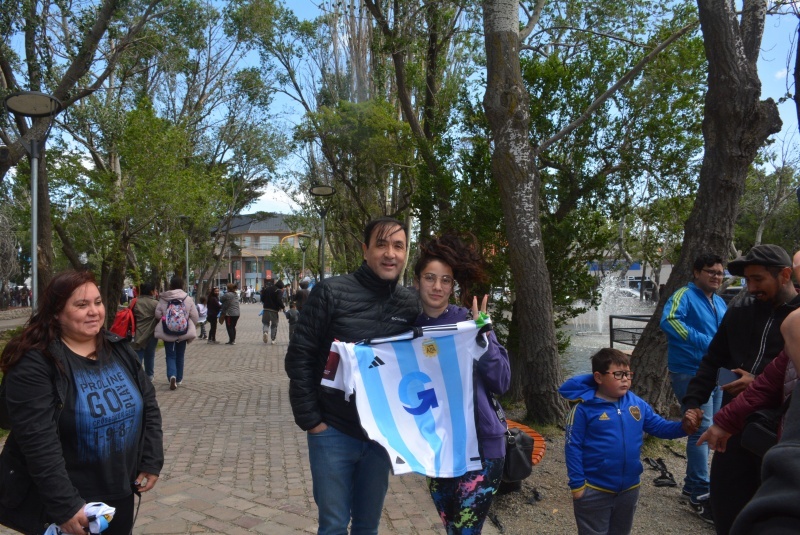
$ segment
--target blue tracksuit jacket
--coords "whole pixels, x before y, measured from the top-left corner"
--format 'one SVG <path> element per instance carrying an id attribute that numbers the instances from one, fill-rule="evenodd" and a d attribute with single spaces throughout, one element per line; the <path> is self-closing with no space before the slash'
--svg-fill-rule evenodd
<path id="1" fill-rule="evenodd" d="M 570 489 L 576 491 L 588 486 L 602 491 L 618 493 L 638 486 L 643 469 L 640 459 L 640 453 L 644 432 L 660 438 L 672 439 L 686 436 L 679 422 L 669 422 L 653 411 L 649 404 L 629 391 L 615 402 L 609 402 L 596 396 L 597 385 L 592 374 L 584 374 L 569 379 L 559 388 L 559 393 L 570 402 L 576 402 L 570 412 L 567 420 L 565 450 Z"/>
<path id="2" fill-rule="evenodd" d="M 695 375 L 702 357 L 707 353 L 708 347 L 718 328 L 727 309 L 725 302 L 720 296 L 713 294 L 714 308 L 704 293 L 692 282 L 681 288 L 670 297 L 664 307 L 660 327 L 667 334 L 668 344 L 668 367 L 670 372 Z"/>

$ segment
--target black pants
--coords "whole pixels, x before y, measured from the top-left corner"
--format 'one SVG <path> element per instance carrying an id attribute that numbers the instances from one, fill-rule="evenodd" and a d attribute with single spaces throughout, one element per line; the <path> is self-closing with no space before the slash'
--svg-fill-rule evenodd
<path id="1" fill-rule="evenodd" d="M 218 321 L 218 317 L 211 317 L 209 314 L 209 322 L 208 320 L 209 325 L 208 338 L 209 341 L 216 341 L 216 333 Z"/>
<path id="2" fill-rule="evenodd" d="M 710 475 L 710 497 L 715 527 L 717 535 L 728 535 L 736 517 L 755 494 L 761 484 L 761 458 L 754 454 L 742 448 L 740 444 L 740 435 L 736 434 L 729 439 L 724 453 L 714 452 Z"/>
<path id="3" fill-rule="evenodd" d="M 236 334 L 236 325 L 240 316 L 226 316 L 225 321 L 226 328 L 229 339 L 229 342 L 235 342 Z"/>
<path id="4" fill-rule="evenodd" d="M 103 535 L 130 535 L 133 529 L 134 513 L 134 499 L 135 495 L 133 493 L 128 497 L 116 500 L 106 500 L 103 502 L 116 509 L 114 516 L 107 529 L 103 531 Z"/>

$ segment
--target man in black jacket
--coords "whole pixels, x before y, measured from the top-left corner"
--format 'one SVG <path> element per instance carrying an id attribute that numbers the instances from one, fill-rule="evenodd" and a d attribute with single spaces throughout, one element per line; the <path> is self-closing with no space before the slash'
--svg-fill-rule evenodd
<path id="1" fill-rule="evenodd" d="M 380 445 L 368 439 L 360 425 L 354 398 L 344 399 L 341 392 L 327 391 L 320 384 L 332 341 L 355 342 L 369 337 L 396 335 L 410 329 L 418 313 L 417 297 L 398 283 L 407 255 L 407 229 L 401 222 L 387 217 L 371 221 L 366 227 L 362 245 L 364 260 L 360 268 L 351 274 L 326 279 L 314 287 L 305 305 L 286 355 L 285 368 L 290 379 L 290 400 L 297 425 L 307 432 L 314 497 L 319 510 L 319 535 L 347 533 L 349 523 L 353 534 L 377 534 L 384 499 L 388 486 L 390 463 L 387 453 Z"/>
<path id="2" fill-rule="evenodd" d="M 773 245 L 755 246 L 745 257 L 740 257 L 728 264 L 729 273 L 745 277 L 751 299 L 729 309 L 700 364 L 696 375 L 689 384 L 683 402 L 685 409 L 698 408 L 708 399 L 717 382 L 718 369 L 726 368 L 736 373 L 740 378 L 723 386 L 723 406 L 744 390 L 784 347 L 784 340 L 780 330 L 782 321 L 800 305 L 800 301 L 791 279 L 791 260 L 783 248 Z M 714 452 L 710 476 L 710 504 L 717 533 L 727 535 L 736 517 L 759 487 L 761 460 L 758 456 L 742 448 L 739 434 L 729 439 L 725 452 Z"/>
<path id="3" fill-rule="evenodd" d="M 283 290 L 284 286 L 283 282 L 279 280 L 274 285 L 271 277 L 265 280 L 265 285 L 260 294 L 263 307 L 262 320 L 262 338 L 265 345 L 270 338 L 273 345 L 276 343 L 277 330 L 279 321 L 279 312 L 284 311 L 283 296 Z"/>

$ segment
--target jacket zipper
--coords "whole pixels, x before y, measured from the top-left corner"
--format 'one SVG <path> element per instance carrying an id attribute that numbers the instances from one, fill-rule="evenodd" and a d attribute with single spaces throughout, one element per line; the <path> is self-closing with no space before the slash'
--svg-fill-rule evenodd
<path id="1" fill-rule="evenodd" d="M 624 489 L 622 488 L 625 475 L 627 471 L 626 468 L 627 451 L 625 437 L 625 428 L 624 421 L 622 417 L 622 412 L 620 406 L 621 401 L 619 399 L 617 402 L 617 412 L 620 422 L 622 445 L 623 459 L 622 472 L 620 476 L 620 482 L 618 492 L 622 492 Z"/>

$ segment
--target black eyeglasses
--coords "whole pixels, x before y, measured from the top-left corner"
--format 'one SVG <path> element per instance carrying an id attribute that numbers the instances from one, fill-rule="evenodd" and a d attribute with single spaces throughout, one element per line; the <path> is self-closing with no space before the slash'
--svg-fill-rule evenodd
<path id="1" fill-rule="evenodd" d="M 722 271 L 716 271 L 705 268 L 701 270 L 706 273 L 711 277 L 715 277 L 720 278 L 724 276 L 724 272 Z"/>
<path id="2" fill-rule="evenodd" d="M 618 371 L 610 372 L 606 371 L 608 372 L 602 372 L 605 374 L 609 374 L 613 375 L 615 379 L 620 380 L 624 378 L 630 378 L 632 379 L 634 375 L 634 371 Z"/>
<path id="3" fill-rule="evenodd" d="M 447 275 L 443 275 L 440 277 L 433 273 L 425 273 L 421 278 L 426 282 L 431 285 L 435 285 L 437 280 L 441 280 L 441 286 L 444 288 L 448 288 L 452 287 L 454 283 L 454 279 Z"/>

